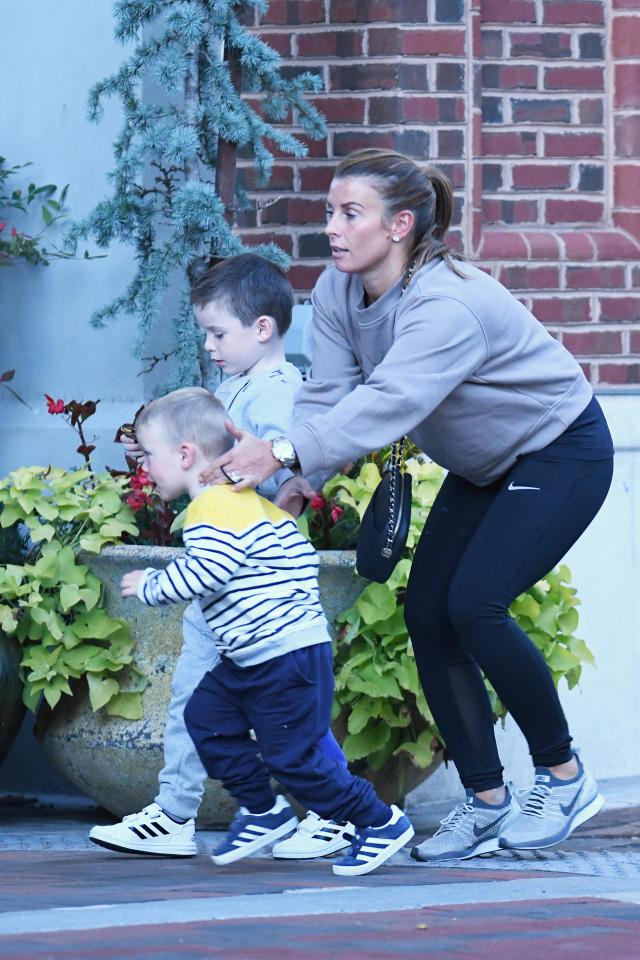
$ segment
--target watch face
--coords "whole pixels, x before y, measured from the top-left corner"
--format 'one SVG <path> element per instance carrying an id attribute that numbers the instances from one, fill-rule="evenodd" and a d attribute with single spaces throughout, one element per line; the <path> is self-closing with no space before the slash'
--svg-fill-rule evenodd
<path id="1" fill-rule="evenodd" d="M 278 460 L 286 465 L 289 465 L 295 462 L 296 457 L 294 448 L 290 441 L 285 438 L 276 438 L 272 444 L 272 449 L 275 456 Z"/>

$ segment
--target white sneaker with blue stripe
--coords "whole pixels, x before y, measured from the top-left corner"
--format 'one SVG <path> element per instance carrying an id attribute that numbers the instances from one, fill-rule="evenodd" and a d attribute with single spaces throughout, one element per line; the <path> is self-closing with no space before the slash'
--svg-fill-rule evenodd
<path id="1" fill-rule="evenodd" d="M 309 859 L 328 856 L 350 847 L 356 831 L 352 823 L 324 819 L 314 812 L 310 810 L 305 818 L 299 823 L 295 833 L 274 845 L 272 852 L 273 857 L 277 859 Z"/>
<path id="2" fill-rule="evenodd" d="M 353 876 L 366 874 L 378 868 L 414 837 L 414 829 L 408 818 L 396 805 L 391 805 L 392 817 L 388 823 L 379 827 L 358 828 L 351 845 L 351 852 L 344 857 L 337 860 L 333 867 L 334 874 L 345 876 Z"/>
<path id="3" fill-rule="evenodd" d="M 270 810 L 263 814 L 250 813 L 245 807 L 240 807 L 229 828 L 227 835 L 211 855 L 212 861 L 218 865 L 225 865 L 254 854 L 290 833 L 296 828 L 298 821 L 292 808 L 282 796 L 278 796 L 274 805 Z"/>
<path id="4" fill-rule="evenodd" d="M 567 781 L 555 777 L 547 767 L 536 767 L 534 787 L 529 791 L 522 791 L 527 797 L 519 813 L 499 835 L 500 847 L 516 849 L 541 849 L 561 843 L 579 826 L 599 812 L 604 804 L 604 798 L 599 794 L 596 782 L 584 768 L 580 759 L 576 754 L 579 769 L 575 778 Z"/>

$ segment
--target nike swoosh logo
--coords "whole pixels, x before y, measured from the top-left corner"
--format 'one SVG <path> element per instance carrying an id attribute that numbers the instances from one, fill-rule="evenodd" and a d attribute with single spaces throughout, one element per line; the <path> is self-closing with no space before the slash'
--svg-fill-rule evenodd
<path id="1" fill-rule="evenodd" d="M 571 803 L 565 806 L 561 804 L 560 809 L 565 816 L 569 816 L 569 815 L 575 806 L 582 793 L 582 790 L 579 790 L 575 797 L 573 799 Z"/>
<path id="2" fill-rule="evenodd" d="M 540 487 L 531 486 L 517 485 L 512 481 L 508 487 L 508 491 L 527 490 L 531 490 L 540 491 Z"/>
<path id="3" fill-rule="evenodd" d="M 493 821 L 489 824 L 479 829 L 478 828 L 477 824 L 474 823 L 473 828 L 474 835 L 478 838 L 488 831 L 495 829 L 496 825 L 500 823 L 508 816 L 510 811 L 508 810 L 500 817 Z"/>

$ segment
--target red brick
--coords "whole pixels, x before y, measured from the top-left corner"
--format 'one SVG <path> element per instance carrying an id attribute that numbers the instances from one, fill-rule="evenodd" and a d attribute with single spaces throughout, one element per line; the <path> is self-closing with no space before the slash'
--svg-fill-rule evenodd
<path id="1" fill-rule="evenodd" d="M 622 59 L 627 58 L 635 58 L 640 56 L 640 16 L 619 16 L 614 18 L 612 29 L 612 47 L 613 57 Z"/>
<path id="2" fill-rule="evenodd" d="M 613 215 L 613 221 L 615 226 L 626 231 L 636 239 L 640 241 L 640 212 L 636 212 L 627 210 L 614 210 Z"/>
<path id="3" fill-rule="evenodd" d="M 620 117 L 616 117 L 614 123 L 616 155 L 622 157 L 640 157 L 640 114 L 632 116 Z"/>
<path id="4" fill-rule="evenodd" d="M 535 0 L 511 0 L 507 3 L 503 0 L 482 0 L 481 10 L 483 23 L 495 23 L 501 25 L 515 23 L 536 23 L 536 5 Z"/>
<path id="5" fill-rule="evenodd" d="M 614 107 L 619 108 L 640 107 L 640 64 L 635 63 L 631 64 L 616 64 L 615 68 L 614 99 Z"/>
<path id="6" fill-rule="evenodd" d="M 391 90 L 397 88 L 398 78 L 398 69 L 395 63 L 381 63 L 361 62 L 356 64 L 340 65 L 330 65 L 330 87 L 331 91 L 340 90 L 353 90 L 357 91 L 372 90 Z"/>
<path id="7" fill-rule="evenodd" d="M 466 33 L 464 29 L 454 30 L 423 30 L 414 28 L 408 31 L 403 31 L 401 35 L 401 53 L 410 56 L 464 56 L 466 47 Z"/>
<path id="8" fill-rule="evenodd" d="M 632 166 L 628 164 L 617 163 L 613 170 L 613 195 L 616 206 L 623 207 L 640 207 L 640 166 Z"/>
<path id="9" fill-rule="evenodd" d="M 324 200 L 309 199 L 298 197 L 294 199 L 279 199 L 274 203 L 262 209 L 262 224 L 298 224 L 323 223 L 325 218 L 325 207 Z"/>
<path id="10" fill-rule="evenodd" d="M 520 231 L 502 231 L 489 229 L 484 232 L 478 256 L 483 260 L 521 259 L 526 259 L 529 255 L 529 249 Z"/>
<path id="11" fill-rule="evenodd" d="M 640 256 L 640 245 L 636 242 L 618 231 L 607 230 L 591 231 L 591 237 L 596 247 L 596 255 L 599 260 L 617 260 L 626 259 L 637 260 Z"/>
<path id="12" fill-rule="evenodd" d="M 538 203 L 534 200 L 513 200 L 489 199 L 483 200 L 482 207 L 483 216 L 488 223 L 506 223 L 511 224 L 536 222 L 538 218 Z"/>
<path id="13" fill-rule="evenodd" d="M 354 30 L 348 31 L 343 29 L 338 31 L 315 31 L 304 33 L 299 33 L 297 37 L 298 55 L 302 57 L 311 57 L 323 59 L 327 57 L 357 57 L 362 55 L 364 35 L 362 31 Z"/>
<path id="14" fill-rule="evenodd" d="M 293 167 L 278 164 L 274 164 L 272 168 L 269 180 L 269 188 L 275 190 L 289 190 L 293 189 Z M 238 169 L 238 178 L 239 184 L 247 190 L 255 190 L 260 188 L 257 182 L 257 175 L 253 165 Z"/>
<path id="15" fill-rule="evenodd" d="M 548 299 L 533 299 L 531 311 L 542 323 L 584 323 L 591 320 L 591 307 L 589 298 L 572 297 L 566 298 L 555 297 Z"/>
<path id="16" fill-rule="evenodd" d="M 297 264 L 292 266 L 288 273 L 288 278 L 295 290 L 311 290 L 326 266 L 322 264 L 316 266 L 304 264 Z"/>
<path id="17" fill-rule="evenodd" d="M 640 0 L 613 0 L 613 9 L 627 9 L 640 10 Z"/>
<path id="18" fill-rule="evenodd" d="M 587 380 L 591 383 L 592 382 L 592 363 L 580 362 L 579 364 Z"/>
<path id="19" fill-rule="evenodd" d="M 599 318 L 600 322 L 640 322 L 640 297 L 600 297 L 600 313 Z"/>
<path id="20" fill-rule="evenodd" d="M 495 132 L 489 131 L 482 134 L 482 155 L 486 157 L 495 156 L 499 157 L 516 156 L 536 156 L 536 137 L 534 132 Z"/>
<path id="21" fill-rule="evenodd" d="M 512 173 L 514 188 L 518 190 L 534 190 L 563 189 L 568 187 L 570 183 L 571 166 L 567 165 L 522 164 L 514 167 Z"/>
<path id="22" fill-rule="evenodd" d="M 640 331 L 636 330 L 631 332 L 630 339 L 630 354 L 640 354 Z M 640 311 L 637 306 L 637 319 L 640 319 Z"/>
<path id="23" fill-rule="evenodd" d="M 454 130 L 439 130 L 437 134 L 438 142 L 438 150 L 437 154 L 438 158 L 444 157 L 449 158 L 461 158 L 465 156 L 464 141 L 464 132 L 461 128 Z"/>
<path id="24" fill-rule="evenodd" d="M 261 17 L 261 23 L 266 24 L 292 25 L 325 21 L 324 0 L 270 0 L 268 12 Z"/>
<path id="25" fill-rule="evenodd" d="M 571 67 L 552 67 L 544 69 L 544 85 L 547 90 L 602 90 L 604 83 L 604 72 L 602 67 L 598 66 L 573 66 Z"/>
<path id="26" fill-rule="evenodd" d="M 255 232 L 243 231 L 240 236 L 244 244 L 255 246 L 266 243 L 273 243 L 280 247 L 283 251 L 289 255 L 293 255 L 293 240 L 290 235 L 271 232 Z"/>
<path id="27" fill-rule="evenodd" d="M 369 101 L 369 123 L 373 126 L 384 124 L 400 124 L 408 122 L 436 123 L 438 119 L 438 99 L 432 96 L 422 97 L 386 96 L 388 97 L 371 97 Z"/>
<path id="28" fill-rule="evenodd" d="M 534 65 L 524 65 L 516 64 L 512 65 L 484 64 L 482 68 L 482 85 L 484 90 L 495 89 L 505 90 L 536 89 L 537 85 L 538 68 Z"/>
<path id="29" fill-rule="evenodd" d="M 325 117 L 329 123 L 364 123 L 366 102 L 364 98 L 351 96 L 339 97 L 326 97 L 310 100 L 313 104 Z"/>
<path id="30" fill-rule="evenodd" d="M 335 170 L 335 163 L 330 165 L 314 166 L 305 166 L 300 169 L 300 187 L 303 192 L 315 192 L 319 191 L 326 192 L 330 186 Z"/>
<path id="31" fill-rule="evenodd" d="M 574 266 L 567 266 L 567 289 L 591 290 L 596 289 L 607 289 L 611 288 L 618 289 L 624 288 L 625 283 L 624 266 Z"/>
<path id="32" fill-rule="evenodd" d="M 499 280 L 510 289 L 531 290 L 558 289 L 560 284 L 560 276 L 558 267 L 544 266 L 510 265 L 501 268 Z"/>
<path id="33" fill-rule="evenodd" d="M 549 157 L 587 157 L 604 156 L 604 139 L 602 134 L 598 133 L 546 133 L 545 138 L 545 145 L 544 156 Z"/>
<path id="34" fill-rule="evenodd" d="M 543 97 L 536 99 L 512 99 L 512 117 L 514 123 L 534 123 L 538 124 L 555 123 L 569 123 L 571 119 L 571 101 L 567 98 L 560 98 Z"/>
<path id="35" fill-rule="evenodd" d="M 292 33 L 281 33 L 273 31 L 274 32 L 261 32 L 259 35 L 261 39 L 273 49 L 277 51 L 282 57 L 289 57 L 291 54 L 291 45 Z"/>
<path id="36" fill-rule="evenodd" d="M 521 33 L 512 32 L 510 52 L 512 57 L 521 57 L 545 59 L 566 59 L 572 57 L 571 46 L 571 34 L 567 32 L 547 32 L 530 31 Z"/>
<path id="37" fill-rule="evenodd" d="M 579 24 L 604 24 L 604 10 L 602 0 L 545 0 L 543 7 L 543 23 L 548 24 L 560 25 Z"/>
<path id="38" fill-rule="evenodd" d="M 606 364 L 599 364 L 598 371 L 598 383 L 614 385 L 635 385 L 640 383 L 640 363 L 608 363 Z"/>
<path id="39" fill-rule="evenodd" d="M 572 232 L 570 233 L 559 233 L 558 235 L 565 247 L 565 257 L 568 261 L 581 260 L 591 260 L 595 258 L 595 247 L 590 238 L 589 234 L 578 232 Z"/>
<path id="40" fill-rule="evenodd" d="M 376 130 L 338 132 L 334 136 L 334 147 L 333 152 L 335 157 L 342 157 L 355 150 L 371 147 L 383 149 L 396 149 L 396 135 L 393 130 Z"/>
<path id="41" fill-rule="evenodd" d="M 622 341 L 620 332 L 594 330 L 586 332 L 565 332 L 562 339 L 563 345 L 576 356 L 598 356 L 622 353 Z"/>
<path id="42" fill-rule="evenodd" d="M 332 22 L 358 23 L 393 22 L 423 23 L 428 21 L 428 11 L 424 0 L 332 0 L 329 4 L 329 17 Z"/>
<path id="43" fill-rule="evenodd" d="M 560 258 L 560 245 L 557 237 L 555 233 L 547 229 L 540 231 L 526 231 L 524 235 L 530 249 L 530 255 L 533 260 L 546 260 L 544 259 L 556 260 Z"/>
<path id="44" fill-rule="evenodd" d="M 604 206 L 601 202 L 582 200 L 549 199 L 546 203 L 546 218 L 548 223 L 596 223 L 602 220 L 604 213 Z"/>
<path id="45" fill-rule="evenodd" d="M 603 97 L 596 97 L 594 98 L 587 98 L 579 100 L 578 109 L 579 122 L 583 125 L 589 125 L 602 124 L 604 117 L 604 101 Z"/>

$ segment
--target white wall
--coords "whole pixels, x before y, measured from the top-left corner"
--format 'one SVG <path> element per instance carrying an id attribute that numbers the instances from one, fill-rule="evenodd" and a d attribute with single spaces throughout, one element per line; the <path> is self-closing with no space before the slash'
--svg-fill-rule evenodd
<path id="1" fill-rule="evenodd" d="M 129 418 L 142 401 L 144 383 L 130 349 L 133 324 L 128 317 L 102 331 L 89 326 L 90 314 L 122 290 L 132 272 L 132 251 L 115 247 L 101 260 L 54 261 L 46 268 L 24 264 L 0 269 L 0 372 L 15 367 L 14 389 L 34 408 L 30 411 L 0 389 L 0 472 L 4 474 L 19 465 L 52 461 L 68 467 L 75 462 L 75 436 L 60 418 L 47 416 L 43 392 L 67 399 L 102 399 L 95 421 L 104 438 L 113 436 L 113 425 Z M 25 187 L 27 182 L 69 184 L 68 218 L 82 218 L 109 191 L 106 176 L 113 164 L 112 145 L 122 119 L 117 104 L 108 105 L 101 125 L 90 124 L 86 118 L 86 98 L 91 85 L 118 69 L 127 51 L 113 39 L 112 0 L 66 0 L 54 5 L 37 0 L 5 0 L 3 7 L 3 41 L 0 62 L 0 107 L 1 151 L 10 166 L 31 160 L 33 165 L 17 175 L 11 187 Z M 7 212 L 2 219 L 21 230 L 24 220 Z M 105 443 L 99 461 L 115 461 Z M 44 242 L 61 239 L 56 226 Z"/>

